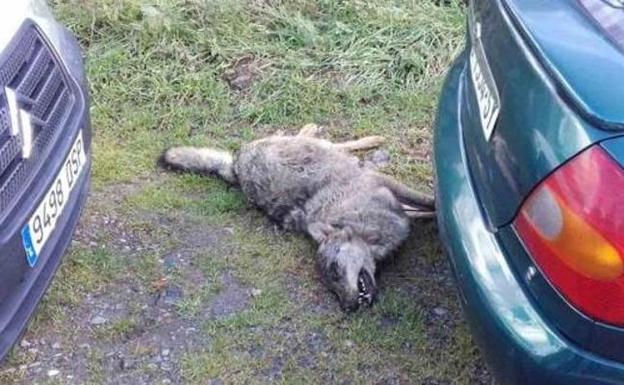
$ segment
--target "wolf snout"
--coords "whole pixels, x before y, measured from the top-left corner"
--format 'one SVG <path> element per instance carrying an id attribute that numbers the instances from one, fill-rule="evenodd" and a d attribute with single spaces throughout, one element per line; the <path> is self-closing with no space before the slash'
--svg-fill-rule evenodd
<path id="1" fill-rule="evenodd" d="M 357 293 L 341 298 L 340 303 L 341 308 L 346 312 L 353 312 L 359 310 L 362 306 L 371 307 L 377 298 L 378 290 L 374 278 L 363 268 L 358 275 L 357 288 Z"/>

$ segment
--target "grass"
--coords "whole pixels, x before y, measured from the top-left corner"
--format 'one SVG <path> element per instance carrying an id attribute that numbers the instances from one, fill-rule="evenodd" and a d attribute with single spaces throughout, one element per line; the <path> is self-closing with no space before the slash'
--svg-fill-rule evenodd
<path id="1" fill-rule="evenodd" d="M 216 145 L 234 149 L 244 142 L 278 128 L 289 130 L 310 122 L 328 125 L 334 137 L 350 137 L 368 133 L 384 133 L 391 139 L 390 148 L 400 157 L 393 171 L 421 182 L 430 178 L 429 167 L 408 156 L 428 132 L 442 75 L 462 44 L 463 10 L 456 2 L 442 8 L 435 0 L 387 1 L 282 1 L 278 2 L 246 1 L 157 1 L 143 4 L 139 1 L 95 0 L 76 6 L 77 2 L 63 1 L 56 5 L 57 12 L 76 34 L 87 49 L 88 75 L 92 85 L 93 122 L 97 132 L 96 141 L 95 184 L 134 180 L 138 177 L 148 177 L 154 169 L 154 160 L 171 142 Z M 243 58 L 252 58 L 253 85 L 240 92 L 231 91 L 223 77 Z"/>
<path id="2" fill-rule="evenodd" d="M 457 314 L 457 303 L 428 279 L 406 273 L 438 264 L 442 256 L 431 228 L 406 246 L 385 285 L 382 300 L 369 311 L 346 317 L 333 306 L 333 301 L 314 277 L 313 246 L 301 237 L 274 231 L 262 216 L 247 205 L 241 193 L 215 179 L 161 172 L 156 161 L 164 149 L 174 144 L 208 145 L 235 150 L 247 141 L 279 131 L 296 132 L 300 126 L 313 122 L 327 127 L 327 136 L 337 140 L 373 134 L 385 135 L 393 163 L 385 171 L 421 189 L 431 188 L 431 126 L 444 73 L 463 45 L 464 7 L 461 0 L 244 0 L 52 0 L 54 12 L 73 31 L 84 48 L 91 92 L 94 139 L 93 197 L 83 227 L 94 230 L 93 242 L 73 247 L 27 336 L 51 335 L 72 341 L 75 327 L 92 346 L 82 368 L 84 383 L 107 383 L 118 373 L 111 371 L 106 352 L 111 349 L 130 349 L 132 357 L 148 357 L 152 350 L 140 345 L 126 347 L 141 330 L 154 331 L 158 322 L 144 329 L 145 307 L 130 303 L 131 313 L 101 328 L 85 327 L 79 318 L 84 315 L 86 298 L 103 297 L 121 287 L 138 287 L 134 299 L 154 295 L 154 281 L 183 287 L 186 295 L 174 308 L 179 323 L 199 323 L 203 345 L 179 354 L 179 383 L 206 384 L 215 379 L 234 384 L 388 383 L 393 377 L 403 383 L 475 384 L 479 363 L 475 349 L 462 323 L 451 327 L 449 341 L 432 341 L 426 303 L 440 303 Z M 239 286 L 262 293 L 250 298 L 245 309 L 224 320 L 205 320 L 205 310 L 211 300 L 228 289 L 220 277 L 229 271 Z M 126 235 L 89 222 L 103 213 L 115 214 L 143 247 L 131 256 L 117 243 Z M 178 251 L 193 263 L 169 271 L 163 264 L 166 254 Z M 155 382 L 158 370 L 144 360 L 135 369 Z M 36 358 L 16 355 L 8 362 L 17 366 Z M 422 301 L 415 300 L 408 288 L 422 288 Z M 16 383 L 25 377 L 6 378 L 0 373 L 0 383 Z"/>

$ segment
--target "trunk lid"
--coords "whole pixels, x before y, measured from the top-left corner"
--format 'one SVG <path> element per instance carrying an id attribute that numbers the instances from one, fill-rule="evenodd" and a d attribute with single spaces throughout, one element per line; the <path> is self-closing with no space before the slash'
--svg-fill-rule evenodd
<path id="1" fill-rule="evenodd" d="M 468 69 L 464 98 L 467 102 L 460 115 L 464 129 L 464 143 L 472 178 L 490 228 L 495 229 L 510 223 L 514 218 L 521 203 L 537 184 L 551 172 L 580 151 L 598 141 L 621 134 L 617 131 L 596 128 L 597 118 L 590 119 L 576 107 L 582 105 L 571 100 L 577 97 L 566 92 L 568 85 L 560 82 L 558 72 L 549 68 L 554 61 L 539 46 L 540 41 L 547 40 L 551 47 L 564 46 L 559 50 L 567 52 L 556 63 L 574 62 L 575 53 L 583 57 L 585 48 L 576 44 L 576 32 L 566 36 L 548 37 L 549 30 L 576 30 L 576 24 L 590 28 L 594 24 L 567 0 L 553 0 L 546 2 L 535 0 L 509 1 L 509 8 L 521 4 L 522 11 L 507 9 L 506 3 L 494 0 L 474 1 L 474 8 L 470 15 L 473 32 L 468 44 L 469 52 L 481 45 L 487 68 L 481 72 L 490 72 L 500 103 L 497 119 L 490 136 L 482 123 L 483 108 L 477 100 L 484 97 L 477 91 L 482 85 L 476 83 L 472 63 Z M 523 27 L 526 12 L 535 25 L 542 24 L 537 31 L 539 39 L 534 36 L 533 31 Z M 475 23 L 479 24 L 479 38 L 474 37 Z M 593 83 L 586 76 L 575 83 Z M 624 99 L 624 87 L 619 87 L 622 94 L 620 100 Z M 624 122 L 624 108 L 619 110 Z M 612 53 L 613 46 L 605 48 Z M 591 99 L 588 93 L 584 93 L 586 98 Z M 583 92 L 591 87 L 583 87 Z"/>

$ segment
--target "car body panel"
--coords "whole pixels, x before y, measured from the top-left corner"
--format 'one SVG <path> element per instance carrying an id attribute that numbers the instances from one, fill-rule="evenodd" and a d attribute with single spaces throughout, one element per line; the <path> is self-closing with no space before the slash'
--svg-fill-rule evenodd
<path id="1" fill-rule="evenodd" d="M 570 102 L 585 119 L 602 128 L 615 129 L 624 129 L 624 110 L 621 106 L 621 102 L 624 98 L 624 87 L 613 79 L 621 79 L 624 69 L 624 52 L 601 31 L 599 27 L 585 15 L 582 6 L 575 1 L 565 0 L 506 0 L 506 4 L 521 32 L 531 43 L 531 47 L 544 63 L 551 76 L 555 79 L 562 95 Z"/>
<path id="2" fill-rule="evenodd" d="M 482 25 L 482 42 L 502 102 L 497 124 L 489 141 L 484 137 L 475 106 L 476 100 L 474 87 L 471 82 L 464 92 L 470 103 L 466 103 L 462 123 L 465 128 L 463 132 L 469 167 L 490 228 L 495 229 L 511 222 L 528 193 L 546 176 L 568 159 L 591 144 L 617 134 L 593 127 L 577 116 L 560 95 L 554 83 L 549 79 L 540 62 L 531 55 L 531 50 L 515 30 L 509 18 L 500 6 L 492 6 L 499 1 L 475 1 L 474 20 Z"/>
<path id="3" fill-rule="evenodd" d="M 473 83 L 468 81 L 463 97 L 467 102 L 461 117 L 465 148 L 472 181 L 490 230 L 498 233 L 506 250 L 507 257 L 531 294 L 551 322 L 566 336 L 581 346 L 608 358 L 624 362 L 624 350 L 616 347 L 624 342 L 624 330 L 619 327 L 608 326 L 590 319 L 575 309 L 555 290 L 529 256 L 510 224 L 523 201 L 541 181 L 560 166 L 591 145 L 602 144 L 620 164 L 624 164 L 624 154 L 617 153 L 622 136 L 619 132 L 596 127 L 581 117 L 576 109 L 568 105 L 568 99 L 564 97 L 540 58 L 534 58 L 535 50 L 526 42 L 502 7 L 503 2 L 477 0 L 474 19 L 491 27 L 483 30 L 483 43 L 490 58 L 489 65 L 498 83 L 502 106 L 498 124 L 490 141 L 485 140 L 478 121 L 474 114 L 476 100 Z M 531 271 L 530 280 L 525 277 Z"/>
<path id="4" fill-rule="evenodd" d="M 438 223 L 442 240 L 450 260 L 461 295 L 461 301 L 473 332 L 490 366 L 500 382 L 506 385 L 608 385 L 622 384 L 624 377 L 624 365 L 597 356 L 581 349 L 560 334 L 556 327 L 546 319 L 536 306 L 531 296 L 524 289 L 523 284 L 510 264 L 498 234 L 489 230 L 476 195 L 468 167 L 467 153 L 462 142 L 462 115 L 465 108 L 464 89 L 466 85 L 467 54 L 462 53 L 449 73 L 440 99 L 434 140 Z"/>

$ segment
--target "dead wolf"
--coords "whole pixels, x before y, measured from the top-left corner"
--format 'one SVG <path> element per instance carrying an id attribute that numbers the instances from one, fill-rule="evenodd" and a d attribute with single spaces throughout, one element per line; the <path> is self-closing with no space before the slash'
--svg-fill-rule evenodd
<path id="1" fill-rule="evenodd" d="M 245 144 L 236 155 L 223 151 L 209 148 L 177 147 L 168 149 L 163 156 L 164 163 L 175 169 L 217 175 L 232 184 L 238 184 L 247 198 L 286 230 L 306 233 L 318 243 L 317 262 L 323 282 L 338 296 L 341 307 L 346 311 L 356 310 L 363 304 L 371 305 L 378 293 L 375 277 L 378 262 L 383 260 L 407 238 L 410 230 L 410 218 L 431 218 L 434 214 L 434 201 L 432 197 L 411 189 L 388 176 L 361 166 L 358 158 L 350 152 L 378 147 L 385 141 L 382 137 L 372 136 L 343 143 L 334 143 L 317 137 L 321 130 L 315 125 L 307 125 L 295 136 L 272 136 Z"/>

